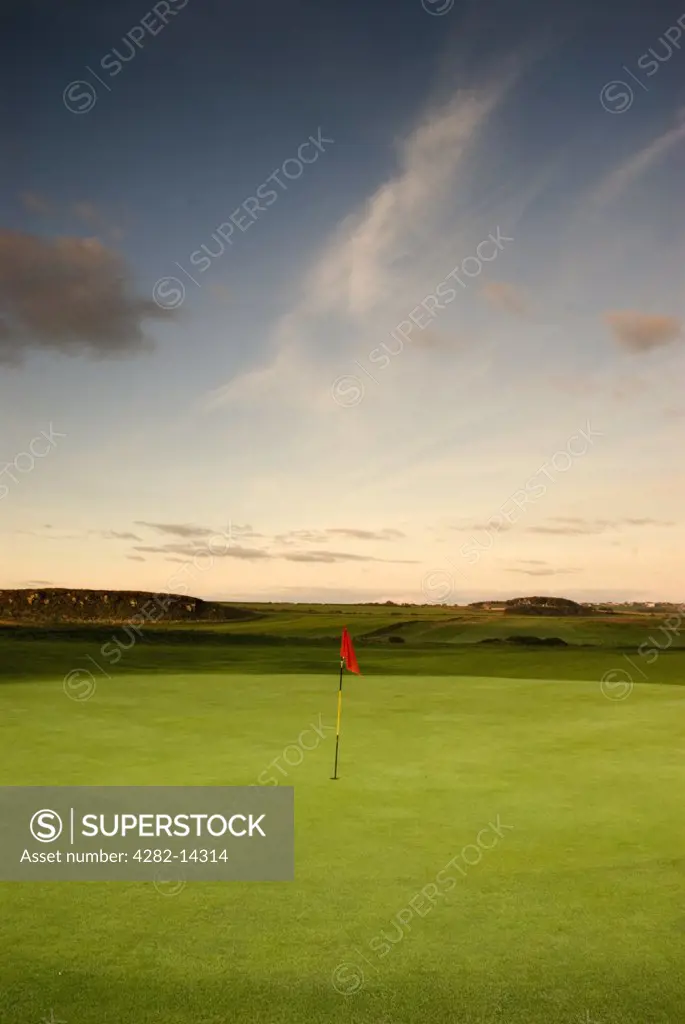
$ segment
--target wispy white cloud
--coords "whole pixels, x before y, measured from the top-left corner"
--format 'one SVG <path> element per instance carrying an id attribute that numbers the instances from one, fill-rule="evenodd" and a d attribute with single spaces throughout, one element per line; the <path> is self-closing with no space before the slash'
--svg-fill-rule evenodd
<path id="1" fill-rule="evenodd" d="M 479 93 L 459 93 L 441 108 L 430 113 L 402 145 L 399 172 L 396 177 L 381 186 L 368 202 L 366 209 L 343 223 L 309 280 L 303 304 L 305 311 L 339 312 L 352 317 L 364 317 L 392 293 L 394 280 L 393 267 L 405 255 L 413 236 L 422 234 L 426 226 L 426 220 L 436 213 L 465 156 L 501 96 L 500 84 Z"/>
<path id="2" fill-rule="evenodd" d="M 314 382 L 306 351 L 321 349 L 321 338 L 327 336 L 331 323 L 344 326 L 353 337 L 373 329 L 374 321 L 391 307 L 405 309 L 407 295 L 420 290 L 418 263 L 434 254 L 435 239 L 444 232 L 444 204 L 451 202 L 460 171 L 467 177 L 465 165 L 489 119 L 512 83 L 513 72 L 478 89 L 459 91 L 440 106 L 431 108 L 399 147 L 398 173 L 379 187 L 363 208 L 341 221 L 304 279 L 299 299 L 276 325 L 271 338 L 271 356 L 264 365 L 251 369 L 209 394 L 205 407 L 214 408 L 238 400 L 251 401 L 276 389 L 283 395 Z M 390 330 L 398 313 L 387 313 L 385 331 Z"/>
<path id="3" fill-rule="evenodd" d="M 604 205 L 616 200 L 653 167 L 665 159 L 673 148 L 685 140 L 685 110 L 681 110 L 678 115 L 679 123 L 653 140 L 631 156 L 603 179 L 589 197 L 589 203 L 594 207 Z"/>

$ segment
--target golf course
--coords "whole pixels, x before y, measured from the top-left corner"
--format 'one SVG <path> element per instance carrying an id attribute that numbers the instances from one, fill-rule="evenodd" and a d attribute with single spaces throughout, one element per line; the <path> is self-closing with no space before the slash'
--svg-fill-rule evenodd
<path id="1" fill-rule="evenodd" d="M 685 833 L 682 822 L 685 648 L 673 617 L 664 633 L 664 614 L 536 617 L 443 606 L 249 605 L 244 617 L 223 623 L 156 623 L 126 637 L 121 624 L 5 624 L 0 630 L 0 760 L 4 786 L 293 786 L 295 805 L 295 877 L 293 882 L 185 882 L 178 872 L 151 882 L 0 882 L 0 1020 L 13 1024 L 48 1021 L 76 1024 L 291 1024 L 302 1021 L 405 1024 L 412 1022 L 671 1024 L 682 1019 L 685 942 Z M 341 630 L 349 627 L 362 675 L 344 674 L 338 781 L 332 781 Z M 118 636 L 127 647 L 115 664 L 100 652 Z"/>

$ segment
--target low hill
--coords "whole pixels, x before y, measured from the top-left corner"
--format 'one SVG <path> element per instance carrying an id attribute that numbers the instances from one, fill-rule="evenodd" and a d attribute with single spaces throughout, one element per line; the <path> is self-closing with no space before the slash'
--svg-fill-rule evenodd
<path id="1" fill-rule="evenodd" d="M 587 607 L 570 599 L 554 597 L 533 596 L 512 599 L 505 602 L 504 614 L 523 615 L 552 615 L 556 616 L 575 615 L 588 615 L 589 611 Z"/>
<path id="2" fill-rule="evenodd" d="M 0 589 L 0 621 L 28 623 L 65 622 L 129 622 L 137 616 L 135 622 L 221 622 L 254 620 L 262 617 L 259 612 L 234 606 L 229 606 L 188 596 L 152 592 L 53 588 L 41 589 Z"/>

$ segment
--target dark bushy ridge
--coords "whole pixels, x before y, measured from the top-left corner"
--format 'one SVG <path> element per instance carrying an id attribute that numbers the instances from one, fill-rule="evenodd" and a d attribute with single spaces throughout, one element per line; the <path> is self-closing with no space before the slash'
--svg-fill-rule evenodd
<path id="1" fill-rule="evenodd" d="M 514 635 L 503 638 L 486 638 L 477 642 L 480 644 L 516 644 L 524 646 L 541 646 L 564 647 L 568 646 L 568 642 L 558 637 L 542 637 L 523 635 Z"/>
<path id="2" fill-rule="evenodd" d="M 260 617 L 259 613 L 233 606 L 228 606 L 191 597 L 164 593 L 156 594 L 151 592 L 48 588 L 44 589 L 20 589 L 0 590 L 0 622 L 128 622 L 138 613 L 151 622 L 216 622 L 255 619 Z"/>
<path id="3" fill-rule="evenodd" d="M 570 599 L 551 597 L 534 596 L 517 598 L 504 602 L 504 614 L 524 615 L 529 614 L 538 616 L 543 615 L 551 615 L 555 616 L 566 615 L 588 615 L 589 611 L 588 606 L 580 604 Z"/>

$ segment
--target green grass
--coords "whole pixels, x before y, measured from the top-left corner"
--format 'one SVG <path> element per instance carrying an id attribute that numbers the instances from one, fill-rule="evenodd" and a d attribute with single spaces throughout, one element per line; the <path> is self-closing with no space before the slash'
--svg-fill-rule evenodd
<path id="1" fill-rule="evenodd" d="M 341 627 L 348 624 L 368 671 L 381 674 L 484 675 L 508 678 L 548 678 L 599 681 L 606 672 L 619 668 L 630 673 L 636 683 L 685 683 L 685 628 L 663 632 L 664 615 L 595 618 L 510 616 L 439 607 L 370 609 L 364 606 L 338 610 L 323 606 L 305 611 L 294 605 L 277 608 L 254 606 L 263 612 L 262 620 L 215 625 L 157 624 L 145 627 L 139 635 L 121 625 L 0 626 L 0 680 L 48 678 L 60 683 L 66 673 L 76 668 L 92 671 L 99 680 L 137 672 L 315 673 L 336 661 Z M 558 649 L 492 645 L 481 641 L 518 636 L 560 637 L 570 646 Z M 114 640 L 128 648 L 115 664 L 111 653 Z M 404 643 L 391 644 L 388 637 L 397 634 Z"/>
<path id="2" fill-rule="evenodd" d="M 270 643 L 244 628 L 232 639 L 225 630 L 151 629 L 98 684 L 92 699 L 77 703 L 64 696 L 62 677 L 118 630 L 12 631 L 0 635 L 0 776 L 6 785 L 246 785 L 272 775 L 296 790 L 296 875 L 294 883 L 192 883 L 171 897 L 144 883 L 0 883 L 0 1020 L 13 1024 L 51 1018 L 73 1024 L 288 1024 L 310 1021 L 361 1024 L 481 1024 L 563 1024 L 591 1020 L 603 1024 L 680 1024 L 683 1001 L 685 842 L 682 824 L 684 689 L 669 684 L 683 681 L 685 651 L 667 650 L 650 666 L 636 658 L 635 647 L 655 631 L 654 622 L 633 626 L 630 639 L 597 620 L 600 647 L 522 650 L 450 642 L 388 646 L 358 643 L 364 677 L 346 679 L 340 781 L 331 783 L 337 645 L 295 626 Z M 598 680 L 609 667 L 628 667 L 623 652 L 650 674 L 621 701 L 604 697 Z M 282 760 L 283 749 L 314 723 L 329 727 L 319 745 L 294 766 Z M 338 617 L 329 610 L 321 619 L 322 630 L 335 630 Z M 438 875 L 454 857 L 450 889 Z M 484 830 L 499 818 L 505 828 L 499 838 Z M 569 620 L 543 620 L 556 636 Z M 539 633 L 539 620 L 529 620 L 522 632 Z M 586 638 L 595 626 L 572 622 Z M 481 632 L 500 624 L 481 620 Z"/>

